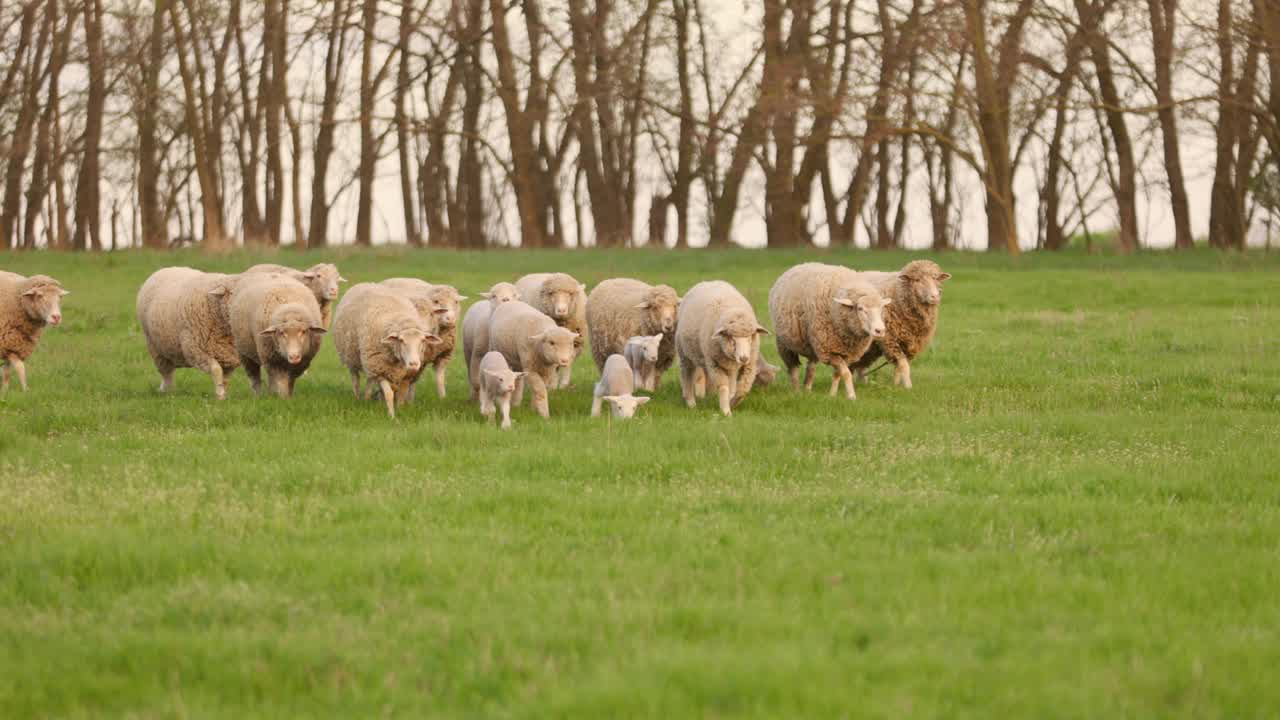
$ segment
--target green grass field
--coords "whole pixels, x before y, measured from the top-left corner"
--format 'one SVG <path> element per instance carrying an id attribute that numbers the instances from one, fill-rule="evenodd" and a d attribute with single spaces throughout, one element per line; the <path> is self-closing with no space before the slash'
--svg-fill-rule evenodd
<path id="1" fill-rule="evenodd" d="M 883 369 L 853 402 L 793 392 L 784 382 L 752 393 L 731 419 L 682 406 L 675 372 L 631 424 L 588 418 L 594 368 L 585 355 L 575 368 L 575 387 L 552 395 L 550 422 L 521 407 L 509 434 L 486 425 L 466 396 L 464 367 L 455 359 L 444 402 L 426 387 L 394 423 L 380 404 L 355 402 L 331 345 L 324 348 L 292 401 L 254 398 L 237 371 L 228 402 L 215 403 L 206 375 L 179 370 L 177 393 L 163 397 L 133 317 L 134 291 L 153 269 L 176 263 L 234 272 L 266 255 L 0 255 L 3 270 L 54 274 L 70 289 L 63 327 L 49 331 L 28 366 L 32 392 L 9 391 L 0 408 L 0 717 L 769 717 L 1261 717 L 1280 709 L 1280 301 L 1280 257 L 1199 252 L 1188 255 L 991 257 L 958 253 L 937 258 L 950 273 L 936 343 L 913 367 L 914 391 L 896 389 Z M 385 251 L 273 256 L 299 266 L 332 257 L 353 282 L 410 274 L 456 285 L 467 295 L 533 270 L 566 270 L 589 284 L 620 274 L 669 283 L 682 292 L 700 279 L 730 279 L 764 312 L 769 285 L 801 253 L 629 251 L 468 254 Z M 912 256 L 861 252 L 817 256 L 864 269 L 895 269 Z"/>

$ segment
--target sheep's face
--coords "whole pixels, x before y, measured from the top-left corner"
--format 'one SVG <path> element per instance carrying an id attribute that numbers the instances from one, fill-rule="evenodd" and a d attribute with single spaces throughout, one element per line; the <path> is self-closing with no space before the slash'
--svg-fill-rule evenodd
<path id="1" fill-rule="evenodd" d="M 907 275 L 903 275 L 901 281 L 906 285 L 906 289 L 917 302 L 926 306 L 940 305 L 942 292 L 942 282 L 950 278 L 951 274 L 943 272 L 936 274 L 928 273 Z"/>
<path id="2" fill-rule="evenodd" d="M 61 298 L 70 293 L 51 281 L 44 283 L 38 283 L 27 289 L 21 294 L 21 304 L 27 316 L 33 320 L 52 326 L 58 326 L 62 323 Z"/>
<path id="3" fill-rule="evenodd" d="M 549 315 L 558 320 L 568 319 L 572 306 L 574 293 L 566 290 L 556 290 L 545 293 L 545 300 L 546 306 L 550 311 Z"/>
<path id="4" fill-rule="evenodd" d="M 543 360 L 548 366 L 557 367 L 567 367 L 571 365 L 575 356 L 575 343 L 579 335 L 563 328 L 555 328 L 531 337 L 534 342 L 538 344 L 539 350 Z"/>
<path id="5" fill-rule="evenodd" d="M 325 263 L 313 266 L 303 273 L 306 283 L 320 299 L 331 301 L 336 299 L 339 294 L 339 284 L 346 281 L 339 273 L 336 265 Z"/>
<path id="6" fill-rule="evenodd" d="M 384 344 L 388 346 L 399 362 L 410 371 L 417 371 L 421 369 L 423 362 L 423 356 L 428 342 L 439 342 L 440 338 L 434 334 L 415 328 L 410 328 L 390 333 L 383 338 Z"/>
<path id="7" fill-rule="evenodd" d="M 601 399 L 609 403 L 613 417 L 625 419 L 634 417 L 636 411 L 638 407 L 648 402 L 651 398 L 642 396 L 635 396 L 628 394 L 619 396 L 603 396 Z"/>
<path id="8" fill-rule="evenodd" d="M 444 288 L 432 292 L 429 299 L 433 316 L 440 328 L 450 328 L 456 325 L 460 310 L 460 302 L 466 298 L 459 295 L 451 288 Z"/>
<path id="9" fill-rule="evenodd" d="M 629 343 L 639 347 L 646 362 L 653 363 L 657 362 L 659 355 L 660 344 L 665 334 L 660 333 L 653 336 L 637 336 L 630 339 Z"/>
<path id="10" fill-rule="evenodd" d="M 491 288 L 489 292 L 481 293 L 481 297 L 487 300 L 495 307 L 501 304 L 517 300 L 519 299 L 519 293 L 515 285 L 508 283 L 498 283 Z"/>
<path id="11" fill-rule="evenodd" d="M 845 307 L 852 316 L 850 325 L 863 334 L 875 338 L 883 338 L 886 332 L 883 308 L 891 303 L 890 299 L 874 294 L 860 296 L 855 299 L 844 297 L 839 297 L 834 301 Z"/>
<path id="12" fill-rule="evenodd" d="M 714 336 L 719 340 L 722 353 L 727 357 L 732 359 L 740 365 L 745 365 L 752 360 L 758 349 L 755 339 L 760 334 L 768 334 L 767 330 L 760 326 L 756 326 L 755 331 L 747 335 L 737 334 L 726 328 L 718 328 Z"/>
<path id="13" fill-rule="evenodd" d="M 677 319 L 679 299 L 672 303 L 666 298 L 652 298 L 637 304 L 634 308 L 646 311 L 649 316 L 649 321 L 652 326 L 660 328 L 664 334 L 670 334 L 674 331 Z"/>
<path id="14" fill-rule="evenodd" d="M 313 340 L 317 336 L 325 333 L 325 329 L 318 325 L 312 325 L 296 322 L 285 322 L 272 325 L 261 331 L 261 335 L 269 339 L 276 354 L 286 359 L 289 364 L 294 365 L 300 364 L 314 346 Z"/>
<path id="15" fill-rule="evenodd" d="M 489 383 L 489 388 L 491 393 L 499 396 L 504 396 L 514 392 L 517 382 L 525 374 L 522 372 L 515 372 L 508 369 L 499 371 L 491 370 L 486 370 L 485 373 Z"/>

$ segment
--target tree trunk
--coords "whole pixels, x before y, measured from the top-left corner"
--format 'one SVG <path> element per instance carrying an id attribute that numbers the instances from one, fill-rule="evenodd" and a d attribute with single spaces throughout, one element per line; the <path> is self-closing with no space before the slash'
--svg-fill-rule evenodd
<path id="1" fill-rule="evenodd" d="M 103 46 L 102 25 L 103 11 L 101 0 L 85 0 L 83 10 L 88 58 L 89 93 L 87 99 L 83 157 L 77 184 L 74 236 L 71 243 L 76 250 L 86 250 L 86 235 L 93 250 L 101 250 L 100 169 L 100 148 L 106 92 L 105 82 L 106 60 Z"/>

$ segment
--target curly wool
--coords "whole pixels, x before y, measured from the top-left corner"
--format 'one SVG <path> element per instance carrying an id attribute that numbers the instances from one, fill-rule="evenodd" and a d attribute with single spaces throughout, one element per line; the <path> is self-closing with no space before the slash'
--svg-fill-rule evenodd
<path id="1" fill-rule="evenodd" d="M 25 362 L 34 352 L 46 325 L 43 317 L 31 317 L 23 305 L 22 295 L 31 289 L 45 286 L 62 287 L 58 281 L 46 275 L 36 275 L 28 278 L 14 273 L 0 271 L 0 363 L 12 355 Z"/>
<path id="2" fill-rule="evenodd" d="M 331 285 L 336 285 L 340 278 L 338 267 L 331 263 L 323 263 L 315 265 L 303 271 L 277 264 L 264 263 L 253 266 L 244 271 L 244 274 L 273 273 L 283 274 L 307 286 L 314 296 L 320 308 L 323 326 L 327 328 L 330 324 L 335 300 L 327 297 L 326 288 Z M 313 277 L 307 278 L 306 273 L 314 273 Z"/>
<path id="3" fill-rule="evenodd" d="M 373 383 L 385 379 L 396 389 L 416 381 L 426 364 L 413 371 L 404 365 L 391 347 L 382 340 L 390 334 L 412 330 L 428 334 L 432 331 L 422 320 L 413 303 L 406 298 L 390 290 L 371 283 L 362 283 L 354 286 L 345 293 L 335 309 L 331 333 L 333 342 L 342 363 L 352 372 L 362 371 Z"/>
<path id="4" fill-rule="evenodd" d="M 226 374 L 239 367 L 240 361 L 230 326 L 227 287 L 234 284 L 235 276 L 204 272 L 186 267 L 171 267 L 154 272 L 139 290 L 136 305 L 137 316 L 147 342 L 148 349 L 159 370 L 163 364 L 175 368 L 192 367 L 208 372 L 209 362 L 214 359 Z"/>
<path id="5" fill-rule="evenodd" d="M 296 280 L 281 274 L 258 274 L 238 284 L 229 303 L 230 324 L 236 348 L 245 367 L 259 366 L 267 368 L 269 374 L 278 373 L 296 379 L 306 371 L 321 346 L 320 335 L 316 336 L 299 364 L 290 364 L 286 358 L 280 356 L 272 339 L 262 336 L 262 331 L 271 326 L 289 325 L 307 328 L 323 325 L 319 305 L 311 289 Z"/>
<path id="6" fill-rule="evenodd" d="M 451 305 L 455 319 L 459 314 L 459 301 L 461 296 L 454 286 L 432 284 L 416 278 L 394 278 L 382 281 L 380 285 L 389 288 L 413 302 L 425 324 L 439 337 L 441 341 L 429 343 L 423 357 L 424 364 L 434 364 L 438 362 L 447 362 L 452 359 L 456 347 L 457 335 L 457 323 L 446 325 L 439 323 L 434 315 L 437 304 Z"/>
<path id="7" fill-rule="evenodd" d="M 880 292 L 893 301 L 885 310 L 885 337 L 876 340 L 864 355 L 851 367 L 860 370 L 868 368 L 882 356 L 892 362 L 913 360 L 927 349 L 936 331 L 939 306 L 923 304 L 909 286 L 912 279 L 939 278 L 944 273 L 934 261 L 918 260 L 909 263 L 899 273 L 875 273 L 873 277 Z"/>
<path id="8" fill-rule="evenodd" d="M 723 281 L 705 281 L 691 288 L 681 302 L 676 334 L 676 349 L 681 367 L 682 383 L 688 382 L 687 374 L 701 371 L 710 375 L 713 370 L 727 374 L 735 386 L 734 405 L 741 401 L 754 385 L 759 355 L 758 321 L 748 300 L 732 285 Z M 725 355 L 722 344 L 716 336 L 722 327 L 733 337 L 752 337 L 751 359 L 746 364 L 739 364 L 736 359 Z"/>
<path id="9" fill-rule="evenodd" d="M 857 302 L 869 299 L 879 302 L 881 294 L 858 273 L 845 267 L 818 263 L 805 263 L 790 268 L 779 277 L 769 293 L 769 311 L 779 352 L 788 368 L 795 367 L 799 357 L 828 364 L 838 359 L 849 365 L 861 358 L 872 344 L 872 337 L 865 333 L 854 309 L 836 302 L 836 298 L 846 298 Z"/>
<path id="10" fill-rule="evenodd" d="M 667 285 L 651 285 L 631 278 L 616 278 L 602 282 L 593 289 L 586 303 L 587 323 L 590 334 L 592 356 L 597 368 L 602 370 L 607 359 L 612 354 L 623 353 L 628 339 L 634 336 L 649 336 L 664 332 L 659 319 L 662 307 L 677 308 L 680 301 L 675 290 Z M 675 330 L 663 334 L 656 367 L 659 378 L 671 365 L 675 358 Z M 643 309 L 635 306 L 649 302 L 651 308 Z"/>

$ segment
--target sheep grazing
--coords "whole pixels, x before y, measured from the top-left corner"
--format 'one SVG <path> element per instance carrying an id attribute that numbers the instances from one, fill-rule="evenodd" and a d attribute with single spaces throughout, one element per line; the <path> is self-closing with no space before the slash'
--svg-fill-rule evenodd
<path id="1" fill-rule="evenodd" d="M 16 374 L 22 391 L 28 391 L 25 363 L 33 353 L 46 326 L 59 326 L 62 321 L 61 298 L 69 294 L 56 279 L 43 275 L 36 275 L 28 278 L 11 272 L 0 271 L 0 390 L 8 390 L 11 371 Z"/>
<path id="2" fill-rule="evenodd" d="M 362 373 L 369 380 L 365 398 L 371 397 L 375 386 L 380 391 L 390 417 L 394 418 L 396 405 L 404 403 L 409 385 L 418 378 L 424 366 L 423 359 L 429 342 L 439 342 L 438 338 L 424 322 L 411 301 L 387 288 L 369 283 L 362 283 L 352 287 L 343 297 L 335 310 L 331 334 L 340 359 L 351 375 L 353 394 L 359 399 Z"/>
<path id="3" fill-rule="evenodd" d="M 159 390 L 164 393 L 173 387 L 173 373 L 176 368 L 194 368 L 210 374 L 218 400 L 225 399 L 227 378 L 241 364 L 231 329 L 228 302 L 237 277 L 205 272 L 185 267 L 171 267 L 156 271 L 142 285 L 137 296 L 136 311 L 150 354 L 162 380 Z"/>
<path id="4" fill-rule="evenodd" d="M 535 273 L 521 277 L 515 284 L 522 300 L 550 317 L 560 326 L 568 329 L 576 334 L 573 359 L 575 363 L 582 351 L 587 336 L 587 304 L 586 287 L 571 276 L 563 273 Z M 552 386 L 559 388 L 568 387 L 571 383 L 572 364 L 558 370 L 558 380 Z"/>
<path id="5" fill-rule="evenodd" d="M 637 388 L 652 392 L 657 390 L 659 374 L 657 366 L 660 355 L 660 347 L 665 336 L 664 332 L 649 336 L 634 336 L 628 339 L 624 347 L 622 355 L 633 370 L 635 378 L 634 383 Z"/>
<path id="6" fill-rule="evenodd" d="M 488 333 L 489 323 L 492 312 L 499 304 L 519 300 L 519 292 L 513 284 L 503 282 L 495 285 L 487 292 L 479 294 L 484 299 L 473 304 L 463 319 L 463 353 L 467 368 L 468 383 L 470 388 L 469 400 L 478 398 L 480 377 L 479 372 L 479 365 L 489 346 Z"/>
<path id="7" fill-rule="evenodd" d="M 600 379 L 594 387 L 591 417 L 599 417 L 603 401 L 609 403 L 613 417 L 624 419 L 633 417 L 638 407 L 648 402 L 651 398 L 642 396 L 635 396 L 634 370 L 623 355 L 614 354 L 607 359 Z"/>
<path id="8" fill-rule="evenodd" d="M 533 393 L 533 406 L 542 417 L 549 418 L 548 391 L 554 385 L 558 370 L 571 364 L 574 356 L 574 332 L 558 326 L 550 317 L 524 302 L 516 301 L 501 304 L 493 311 L 489 328 L 489 347 L 503 355 L 513 370 L 525 372 L 525 379 Z M 524 381 L 515 388 L 515 403 L 519 406 L 523 397 Z"/>
<path id="9" fill-rule="evenodd" d="M 428 346 L 424 362 L 433 366 L 438 398 L 446 397 L 446 370 L 456 348 L 457 326 L 460 316 L 460 303 L 467 298 L 459 294 L 455 287 L 447 285 L 434 285 L 415 278 L 394 278 L 383 281 L 381 285 L 402 294 L 413 302 L 430 327 L 434 322 L 435 332 L 441 340 Z M 416 383 L 409 388 L 407 400 L 411 403 L 415 397 Z"/>
<path id="10" fill-rule="evenodd" d="M 893 300 L 885 315 L 885 335 L 879 338 L 854 366 L 860 377 L 864 377 L 872 363 L 882 357 L 895 364 L 894 383 L 912 389 L 910 362 L 928 347 L 936 330 L 943 282 L 951 278 L 950 274 L 943 271 L 934 261 L 917 260 L 909 263 L 896 273 L 860 273 L 870 278 L 884 296 Z"/>
<path id="11" fill-rule="evenodd" d="M 321 263 L 302 271 L 276 264 L 261 264 L 253 266 L 246 270 L 245 274 L 270 273 L 285 274 L 307 286 L 313 293 L 321 310 L 323 327 L 327 329 L 331 324 L 333 305 L 339 294 L 339 283 L 348 282 L 340 274 L 336 265 L 329 263 Z"/>
<path id="12" fill-rule="evenodd" d="M 794 386 L 798 388 L 800 357 L 808 360 L 804 385 L 811 390 L 816 363 L 829 364 L 833 369 L 833 380 L 830 394 L 834 396 L 843 380 L 846 397 L 855 400 L 854 380 L 849 368 L 863 357 L 874 340 L 885 335 L 884 307 L 893 301 L 880 295 L 874 286 L 858 273 L 844 267 L 817 263 L 805 263 L 790 268 L 779 277 L 769 293 L 769 311 L 776 335 L 777 348 Z"/>
<path id="13" fill-rule="evenodd" d="M 512 371 L 504 356 L 500 352 L 490 351 L 485 354 L 479 364 L 480 383 L 479 396 L 481 414 L 492 421 L 497 408 L 501 407 L 502 415 L 501 429 L 507 429 L 511 427 L 510 413 L 512 398 L 518 386 L 522 383 L 525 373 Z"/>
<path id="14" fill-rule="evenodd" d="M 680 299 L 672 287 L 665 285 L 652 286 L 639 280 L 627 278 L 616 278 L 602 282 L 592 290 L 587 303 L 587 318 L 590 331 L 592 355 L 598 369 L 602 369 L 608 357 L 616 353 L 625 353 L 625 347 L 629 339 L 635 336 L 649 336 L 661 333 L 663 337 L 654 369 L 652 389 L 656 390 L 661 381 L 661 377 L 675 360 L 675 336 Z"/>
<path id="15" fill-rule="evenodd" d="M 297 379 L 305 372 L 321 345 L 321 337 L 325 332 L 320 307 L 311 289 L 288 275 L 257 273 L 245 277 L 235 286 L 229 305 L 230 326 L 239 358 L 255 393 L 261 392 L 261 370 L 266 367 L 269 389 L 281 397 L 291 397 Z"/>
<path id="16" fill-rule="evenodd" d="M 750 303 L 736 288 L 724 281 L 708 281 L 697 284 L 682 299 L 678 316 L 675 345 L 680 365 L 680 377 L 683 395 L 687 405 L 692 408 L 704 393 L 708 381 L 718 394 L 720 411 L 727 417 L 752 388 L 757 370 L 760 335 L 769 333 L 757 320 Z"/>

